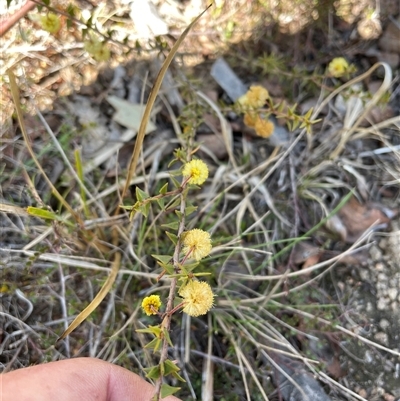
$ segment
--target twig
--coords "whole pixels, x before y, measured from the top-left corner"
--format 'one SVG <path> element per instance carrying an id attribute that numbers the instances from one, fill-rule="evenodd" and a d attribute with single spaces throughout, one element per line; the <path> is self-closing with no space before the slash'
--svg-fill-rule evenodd
<path id="1" fill-rule="evenodd" d="M 31 10 L 36 6 L 36 2 L 28 0 L 21 8 L 8 18 L 1 21 L 0 22 L 0 37 L 1 37 L 7 32 L 21 19 Z"/>

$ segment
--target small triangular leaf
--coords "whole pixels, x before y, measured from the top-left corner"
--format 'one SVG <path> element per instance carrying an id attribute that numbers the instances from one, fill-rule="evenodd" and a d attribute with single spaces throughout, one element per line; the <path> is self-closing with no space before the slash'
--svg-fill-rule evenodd
<path id="1" fill-rule="evenodd" d="M 160 227 L 174 230 L 178 230 L 179 225 L 179 221 L 174 221 L 174 222 L 166 224 L 162 224 L 162 226 Z"/>
<path id="2" fill-rule="evenodd" d="M 146 192 L 142 191 L 139 187 L 136 187 L 136 197 L 138 201 L 143 201 L 141 200 L 149 198 L 149 196 Z"/>
<path id="3" fill-rule="evenodd" d="M 175 246 L 178 242 L 178 237 L 174 234 L 167 231 L 165 232 L 168 237 Z"/>
<path id="4" fill-rule="evenodd" d="M 159 194 L 165 194 L 167 191 L 168 187 L 168 183 L 167 183 L 163 185 L 159 192 Z"/>
<path id="5" fill-rule="evenodd" d="M 180 387 L 175 387 L 169 386 L 169 385 L 164 383 L 161 387 L 161 398 L 164 398 L 175 393 L 181 389 Z"/>
<path id="6" fill-rule="evenodd" d="M 151 256 L 163 264 L 170 264 L 172 263 L 172 259 L 171 255 L 162 255 L 152 254 Z"/>
<path id="7" fill-rule="evenodd" d="M 160 366 L 153 366 L 155 367 L 148 368 L 144 368 L 144 371 L 147 372 L 146 375 L 147 378 L 155 380 L 159 379 L 161 377 L 161 373 Z"/>

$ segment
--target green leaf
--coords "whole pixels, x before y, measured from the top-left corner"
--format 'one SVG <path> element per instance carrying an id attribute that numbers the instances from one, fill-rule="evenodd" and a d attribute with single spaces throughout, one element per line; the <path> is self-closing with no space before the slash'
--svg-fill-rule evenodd
<path id="1" fill-rule="evenodd" d="M 177 245 L 178 241 L 178 237 L 174 234 L 167 231 L 165 233 L 174 245 Z"/>
<path id="2" fill-rule="evenodd" d="M 75 9 L 74 5 L 70 3 L 67 7 L 67 9 L 66 10 L 69 16 L 74 17 L 75 15 Z"/>
<path id="3" fill-rule="evenodd" d="M 79 149 L 76 149 L 74 152 L 76 171 L 79 178 L 78 185 L 79 183 L 80 189 L 80 193 L 83 204 L 84 212 L 86 217 L 89 218 L 89 211 L 87 203 L 86 194 L 86 193 L 83 186 L 84 184 L 84 179 L 83 166 L 82 162 L 81 153 Z"/>
<path id="4" fill-rule="evenodd" d="M 164 337 L 167 341 L 170 346 L 173 347 L 173 344 L 170 338 L 170 336 L 168 331 L 165 327 L 163 331 Z"/>
<path id="5" fill-rule="evenodd" d="M 185 209 L 185 215 L 187 216 L 189 215 L 198 209 L 198 207 L 196 206 L 187 206 Z"/>
<path id="6" fill-rule="evenodd" d="M 38 217 L 43 219 L 61 221 L 63 220 L 61 216 L 58 215 L 53 212 L 43 209 L 35 207 L 30 206 L 28 207 L 27 208 L 27 213 L 33 216 Z"/>
<path id="7" fill-rule="evenodd" d="M 167 264 L 169 265 L 162 265 L 163 269 L 170 275 L 174 273 L 175 269 L 174 271 L 174 266 L 171 264 Z"/>
<path id="8" fill-rule="evenodd" d="M 150 207 L 150 202 L 147 202 L 143 204 L 139 207 L 138 211 L 140 212 L 147 218 L 149 213 Z"/>
<path id="9" fill-rule="evenodd" d="M 180 188 L 181 184 L 181 183 L 172 176 L 170 176 L 170 180 L 171 179 L 173 183 L 175 188 Z"/>
<path id="10" fill-rule="evenodd" d="M 167 192 L 168 186 L 168 181 L 167 183 L 163 185 L 159 192 L 159 194 L 165 194 Z"/>
<path id="11" fill-rule="evenodd" d="M 181 389 L 180 387 L 175 387 L 169 386 L 169 385 L 164 383 L 161 387 L 161 398 L 164 398 L 175 393 Z"/>
<path id="12" fill-rule="evenodd" d="M 135 205 L 119 205 L 119 207 L 128 211 L 130 211 L 134 209 Z"/>
<path id="13" fill-rule="evenodd" d="M 168 204 L 168 210 L 172 209 L 180 205 L 180 201 L 181 202 L 179 198 L 175 199 L 172 203 Z"/>
<path id="14" fill-rule="evenodd" d="M 311 117 L 313 110 L 312 106 L 304 116 L 303 115 L 304 120 L 308 121 Z"/>
<path id="15" fill-rule="evenodd" d="M 161 335 L 163 331 L 159 326 L 149 326 L 148 328 L 144 329 L 136 329 L 135 331 L 139 333 L 145 333 L 154 334 L 156 338 L 161 338 Z"/>
<path id="16" fill-rule="evenodd" d="M 153 366 L 155 367 L 145 368 L 144 367 L 144 371 L 147 372 L 146 375 L 147 378 L 155 380 L 159 379 L 161 376 L 161 371 L 160 366 Z"/>
<path id="17" fill-rule="evenodd" d="M 183 215 L 180 211 L 176 210 L 175 209 L 175 213 L 181 221 L 181 218 L 182 220 Z"/>
<path id="18" fill-rule="evenodd" d="M 161 199 L 157 199 L 157 202 L 160 208 L 160 209 L 164 209 L 165 203 L 165 199 L 163 198 L 159 198 Z"/>
<path id="19" fill-rule="evenodd" d="M 208 276 L 212 274 L 211 272 L 203 272 L 201 273 L 194 273 L 193 275 L 197 277 Z"/>
<path id="20" fill-rule="evenodd" d="M 179 226 L 179 221 L 174 221 L 174 222 L 166 224 L 162 224 L 161 227 L 164 228 L 175 230 L 178 230 Z"/>
<path id="21" fill-rule="evenodd" d="M 192 263 L 185 263 L 184 268 L 187 273 L 188 273 L 194 270 L 199 264 L 199 262 L 196 262 Z"/>
<path id="22" fill-rule="evenodd" d="M 141 200 L 149 198 L 149 196 L 146 192 L 142 191 L 139 187 L 136 187 L 136 197 L 138 201 L 143 201 Z"/>
<path id="23" fill-rule="evenodd" d="M 172 262 L 172 257 L 169 255 L 162 255 L 152 254 L 151 256 L 163 264 L 171 264 Z"/>
<path id="24" fill-rule="evenodd" d="M 178 380 L 182 382 L 186 382 L 187 381 L 176 372 L 172 372 L 172 376 Z"/>
<path id="25" fill-rule="evenodd" d="M 173 372 L 178 372 L 180 369 L 177 365 L 170 360 L 167 359 L 164 363 L 164 369 L 165 375 L 168 375 L 172 373 Z"/>
<path id="26" fill-rule="evenodd" d="M 162 340 L 158 338 L 154 338 L 154 339 L 149 342 L 149 343 L 144 346 L 144 348 L 149 349 L 154 349 L 154 352 L 158 351 L 161 347 L 162 343 Z"/>

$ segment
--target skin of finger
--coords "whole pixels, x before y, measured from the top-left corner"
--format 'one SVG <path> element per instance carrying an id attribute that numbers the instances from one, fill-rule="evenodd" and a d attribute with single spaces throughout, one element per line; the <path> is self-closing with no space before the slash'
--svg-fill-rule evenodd
<path id="1" fill-rule="evenodd" d="M 93 358 L 77 358 L 39 365 L 14 371 L 0 376 L 0 400 L 5 401 L 74 401 L 78 400 L 93 401 L 150 401 L 154 393 L 154 387 L 139 376 L 121 367 Z M 180 401 L 175 397 L 169 396 L 162 401 Z"/>

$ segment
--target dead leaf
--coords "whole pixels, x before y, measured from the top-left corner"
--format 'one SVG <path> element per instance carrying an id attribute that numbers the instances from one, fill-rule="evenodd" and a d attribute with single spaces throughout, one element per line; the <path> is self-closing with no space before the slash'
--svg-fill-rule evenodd
<path id="1" fill-rule="evenodd" d="M 379 41 L 379 46 L 383 51 L 393 53 L 400 53 L 400 42 L 399 38 L 400 34 L 400 30 L 397 24 L 393 21 L 391 21 L 386 28 L 383 33 Z"/>
<path id="2" fill-rule="evenodd" d="M 315 265 L 320 261 L 321 255 L 322 254 L 316 254 L 318 255 L 313 255 L 308 258 L 304 263 L 302 266 L 302 269 L 306 269 L 307 268 Z"/>
<path id="3" fill-rule="evenodd" d="M 113 120 L 126 127 L 134 130 L 137 132 L 140 126 L 145 106 L 140 104 L 135 104 L 122 99 L 115 96 L 108 96 L 107 101 L 117 110 L 113 117 Z M 146 128 L 146 133 L 156 130 L 156 126 L 150 121 L 149 121 Z"/>
<path id="4" fill-rule="evenodd" d="M 354 197 L 339 211 L 338 216 L 346 230 L 345 233 L 345 238 L 341 238 L 348 243 L 353 243 L 368 229 L 372 226 L 376 229 L 386 229 L 391 219 L 384 210 L 384 206 L 377 203 L 368 202 L 364 205 L 359 203 L 360 202 Z M 391 210 L 393 217 L 396 213 Z"/>
<path id="5" fill-rule="evenodd" d="M 322 250 L 311 242 L 307 241 L 301 241 L 294 246 L 291 253 L 291 262 L 297 265 L 304 263 L 307 263 L 308 260 L 320 255 Z"/>

